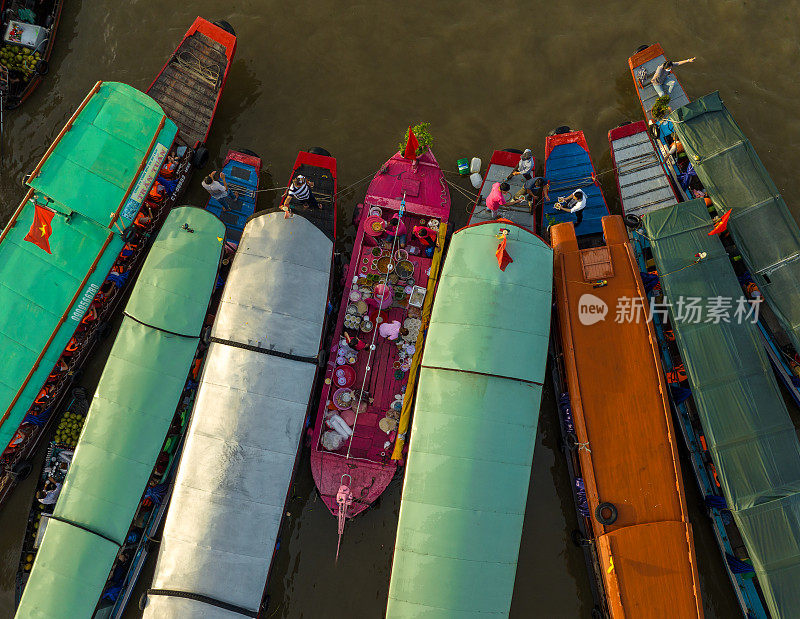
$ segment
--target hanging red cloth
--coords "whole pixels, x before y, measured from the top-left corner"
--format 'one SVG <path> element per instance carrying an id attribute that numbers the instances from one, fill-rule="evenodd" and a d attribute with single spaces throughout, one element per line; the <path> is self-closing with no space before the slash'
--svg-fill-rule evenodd
<path id="1" fill-rule="evenodd" d="M 50 235 L 52 234 L 52 227 L 51 222 L 56 212 L 34 203 L 34 218 L 29 232 L 23 239 L 32 243 L 49 254 L 52 254 L 49 242 Z"/>
<path id="2" fill-rule="evenodd" d="M 504 271 L 509 264 L 513 262 L 513 260 L 508 253 L 506 249 L 507 239 L 506 234 L 503 234 L 499 244 L 496 251 L 496 256 L 500 270 Z"/>
<path id="3" fill-rule="evenodd" d="M 728 221 L 730 217 L 732 209 L 729 209 L 714 226 L 708 234 L 709 236 L 721 234 L 727 230 Z"/>
<path id="4" fill-rule="evenodd" d="M 417 150 L 419 147 L 419 143 L 416 137 L 413 132 L 411 127 L 409 127 L 408 134 L 409 132 L 407 144 L 403 155 L 405 159 L 410 159 L 415 160 L 417 156 Z"/>

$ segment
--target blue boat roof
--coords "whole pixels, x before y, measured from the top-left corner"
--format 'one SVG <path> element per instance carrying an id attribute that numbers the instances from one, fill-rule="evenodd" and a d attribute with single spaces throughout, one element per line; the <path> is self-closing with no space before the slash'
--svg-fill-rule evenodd
<path id="1" fill-rule="evenodd" d="M 209 199 L 206 209 L 221 219 L 226 227 L 226 240 L 238 243 L 241 237 L 245 224 L 250 216 L 254 213 L 256 202 L 256 191 L 258 187 L 258 171 L 254 165 L 230 158 L 230 152 L 222 169 L 225 176 L 231 194 L 238 193 L 237 203 L 238 207 L 231 210 L 223 211 L 221 202 L 213 198 Z"/>
<path id="2" fill-rule="evenodd" d="M 575 132 L 548 137 L 545 162 L 545 178 L 549 183 L 549 199 L 544 203 L 543 214 L 543 230 L 545 223 L 549 226 L 557 223 L 570 222 L 576 225 L 576 234 L 578 238 L 602 233 L 602 217 L 610 214 L 599 186 L 594 179 L 594 170 L 582 131 Z M 587 196 L 587 204 L 583 211 L 583 218 L 581 224 L 576 224 L 577 218 L 575 214 L 559 211 L 552 207 L 560 196 L 568 196 L 580 188 Z"/>

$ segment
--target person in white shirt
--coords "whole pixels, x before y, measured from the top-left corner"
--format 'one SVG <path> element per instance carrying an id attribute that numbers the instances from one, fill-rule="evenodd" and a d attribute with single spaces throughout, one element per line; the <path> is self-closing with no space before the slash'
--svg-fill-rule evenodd
<path id="1" fill-rule="evenodd" d="M 565 196 L 559 197 L 558 201 L 552 206 L 556 209 L 565 212 L 574 213 L 576 216 L 576 226 L 581 224 L 583 217 L 582 211 L 586 206 L 587 198 L 586 193 L 579 189 L 569 196 Z"/>
<path id="2" fill-rule="evenodd" d="M 43 505 L 51 505 L 56 503 L 62 488 L 62 483 L 56 482 L 51 478 L 48 478 L 48 480 L 45 484 L 43 490 L 37 493 L 37 500 Z"/>
<path id="3" fill-rule="evenodd" d="M 224 211 L 232 210 L 238 207 L 238 195 L 235 191 L 232 198 L 223 172 L 219 172 L 219 181 L 214 178 L 217 172 L 213 171 L 202 182 L 203 188 L 208 191 L 212 198 L 215 199 L 221 203 Z"/>

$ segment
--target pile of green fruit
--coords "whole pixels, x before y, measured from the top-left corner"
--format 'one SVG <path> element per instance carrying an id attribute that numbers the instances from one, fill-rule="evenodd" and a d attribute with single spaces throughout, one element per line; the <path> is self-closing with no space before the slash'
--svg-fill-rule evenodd
<path id="1" fill-rule="evenodd" d="M 79 413 L 67 412 L 62 417 L 58 426 L 54 440 L 58 445 L 70 448 L 74 448 L 77 444 L 85 416 Z"/>
<path id="2" fill-rule="evenodd" d="M 29 78 L 35 71 L 36 64 L 41 58 L 41 54 L 23 46 L 13 45 L 4 45 L 0 50 L 0 63 L 8 69 L 22 73 Z"/>

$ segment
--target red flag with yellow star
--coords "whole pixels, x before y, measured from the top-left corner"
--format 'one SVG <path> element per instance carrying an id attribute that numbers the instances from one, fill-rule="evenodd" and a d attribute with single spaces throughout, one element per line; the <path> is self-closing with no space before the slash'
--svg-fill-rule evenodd
<path id="1" fill-rule="evenodd" d="M 35 208 L 34 219 L 30 231 L 24 238 L 25 241 L 31 242 L 49 254 L 52 253 L 49 244 L 49 238 L 52 232 L 51 222 L 56 212 L 34 203 Z"/>

